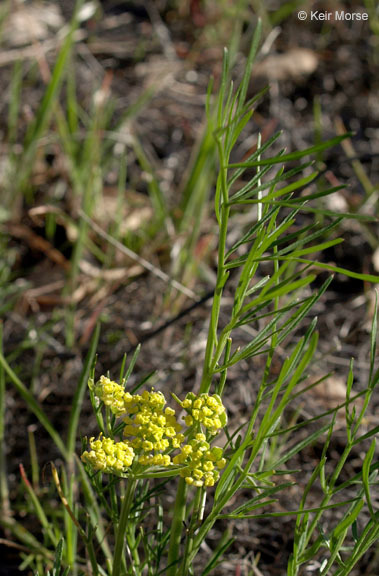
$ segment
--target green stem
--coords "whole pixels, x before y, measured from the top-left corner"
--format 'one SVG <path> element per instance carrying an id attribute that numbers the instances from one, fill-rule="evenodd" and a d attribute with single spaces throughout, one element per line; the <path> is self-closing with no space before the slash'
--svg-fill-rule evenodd
<path id="1" fill-rule="evenodd" d="M 97 576 L 99 574 L 95 548 L 93 542 L 92 535 L 90 535 L 87 541 L 86 547 L 87 549 L 88 555 L 92 569 L 92 572 L 93 576 Z"/>
<path id="2" fill-rule="evenodd" d="M 22 481 L 25 488 L 28 494 L 36 515 L 52 545 L 56 547 L 58 544 L 58 540 L 52 529 L 52 527 L 47 518 L 45 512 L 37 495 L 29 481 L 26 475 L 24 468 L 22 464 L 20 464 L 20 472 Z"/>
<path id="3" fill-rule="evenodd" d="M 191 561 L 190 561 L 192 553 L 194 541 L 195 533 L 201 522 L 201 518 L 200 517 L 201 513 L 204 490 L 203 488 L 198 488 L 196 492 L 195 500 L 194 500 L 192 516 L 190 524 L 187 535 L 185 550 L 183 559 L 182 566 L 181 576 L 186 576 L 190 573 Z"/>
<path id="4" fill-rule="evenodd" d="M 317 526 L 319 521 L 322 514 L 322 509 L 327 506 L 334 495 L 333 490 L 336 483 L 344 465 L 348 457 L 353 445 L 353 440 L 349 443 L 348 443 L 339 461 L 335 467 L 334 471 L 329 481 L 327 488 L 327 492 L 323 498 L 319 510 L 315 515 L 309 527 L 305 540 L 304 550 L 310 541 L 313 533 Z"/>
<path id="5" fill-rule="evenodd" d="M 196 555 L 202 543 L 218 518 L 219 515 L 224 508 L 245 481 L 249 473 L 251 467 L 261 447 L 261 444 L 254 444 L 247 462 L 242 472 L 239 477 L 230 488 L 226 489 L 224 493 L 220 495 L 216 503 L 214 503 L 211 513 L 206 517 L 195 536 L 191 552 L 189 555 L 189 560 L 192 561 Z"/>
<path id="6" fill-rule="evenodd" d="M 125 544 L 125 538 L 127 530 L 127 524 L 129 519 L 131 506 L 137 481 L 132 477 L 128 480 L 127 489 L 123 501 L 117 530 L 114 555 L 112 576 L 119 576 L 121 568 L 122 556 Z"/>
<path id="7" fill-rule="evenodd" d="M 73 484 L 74 478 L 72 469 L 67 473 L 65 468 L 62 469 L 63 475 L 62 481 L 63 489 L 63 493 L 66 499 L 67 505 L 64 509 L 64 522 L 65 530 L 66 552 L 66 562 L 73 574 L 77 574 L 76 554 L 77 548 L 77 536 L 78 528 L 77 523 L 74 523 L 72 514 L 75 514 L 73 498 Z M 70 515 L 70 510 L 72 511 Z"/>
<path id="8" fill-rule="evenodd" d="M 264 373 L 263 379 L 258 392 L 253 412 L 248 425 L 246 436 L 253 434 L 254 426 L 257 417 L 260 409 L 263 397 L 267 384 L 274 352 L 277 346 L 278 334 L 276 330 L 276 322 L 273 327 L 271 342 L 271 347 L 268 353 Z M 274 297 L 274 312 L 277 314 L 279 307 L 279 297 Z M 277 260 L 274 260 L 274 274 L 278 276 L 279 265 Z M 274 245 L 274 254 L 277 254 L 277 247 Z M 278 277 L 275 284 L 278 285 Z"/>
<path id="9" fill-rule="evenodd" d="M 6 392 L 4 367 L 0 362 L 0 509 L 3 515 L 9 516 L 10 510 L 8 484 L 6 472 L 6 458 L 5 435 L 6 426 L 5 425 L 5 413 L 6 405 L 5 396 Z M 2 354 L 3 350 L 2 343 L 2 323 L 0 323 L 0 353 Z"/>
<path id="10" fill-rule="evenodd" d="M 217 388 L 216 389 L 216 393 L 220 396 L 222 397 L 224 388 L 226 382 L 227 376 L 227 369 L 226 369 L 221 372 L 220 376 L 220 380 Z M 230 358 L 232 339 L 229 337 L 226 342 L 225 348 L 224 361 L 224 365 L 228 365 L 227 364 Z"/>
<path id="11" fill-rule="evenodd" d="M 216 287 L 213 300 L 211 316 L 208 334 L 204 363 L 203 376 L 200 388 L 200 393 L 208 392 L 211 384 L 212 376 L 212 364 L 214 348 L 217 346 L 217 331 L 218 321 L 221 305 L 221 300 L 224 286 L 226 281 L 225 274 L 225 252 L 227 232 L 230 208 L 223 203 L 221 211 L 220 237 L 218 251 L 218 266 Z"/>
<path id="12" fill-rule="evenodd" d="M 178 485 L 178 489 L 175 504 L 173 518 L 171 526 L 171 531 L 168 556 L 168 565 L 167 576 L 176 576 L 178 573 L 178 567 L 180 555 L 180 545 L 186 513 L 186 499 L 188 486 L 183 478 L 180 478 Z"/>
<path id="13" fill-rule="evenodd" d="M 95 534 L 98 543 L 105 557 L 106 567 L 107 574 L 110 574 L 112 569 L 112 554 L 108 542 L 103 520 L 100 512 L 100 508 L 91 484 L 87 475 L 84 469 L 81 461 L 77 458 L 77 461 L 79 476 L 81 483 L 81 487 L 85 498 L 85 502 L 89 520 L 92 526 L 96 526 Z M 89 556 L 91 552 L 89 549 Z"/>

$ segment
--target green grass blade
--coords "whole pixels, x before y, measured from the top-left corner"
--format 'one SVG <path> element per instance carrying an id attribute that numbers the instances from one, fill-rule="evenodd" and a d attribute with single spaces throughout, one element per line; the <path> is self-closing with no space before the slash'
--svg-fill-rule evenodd
<path id="1" fill-rule="evenodd" d="M 133 148 L 137 159 L 143 171 L 149 175 L 147 186 L 153 209 L 155 219 L 158 227 L 162 226 L 168 216 L 168 210 L 167 203 L 161 189 L 153 166 L 139 141 L 135 137 L 133 140 Z"/>
<path id="2" fill-rule="evenodd" d="M 25 488 L 29 496 L 36 515 L 44 531 L 47 535 L 53 545 L 56 546 L 57 544 L 57 539 L 53 532 L 51 524 L 48 519 L 46 515 L 42 505 L 37 495 L 29 481 L 26 475 L 24 468 L 22 464 L 20 464 L 20 472 L 22 481 Z"/>
<path id="3" fill-rule="evenodd" d="M 16 142 L 19 117 L 20 103 L 21 98 L 23 66 L 20 60 L 15 63 L 11 80 L 9 109 L 8 114 L 8 141 L 12 143 Z"/>
<path id="4" fill-rule="evenodd" d="M 74 39 L 74 33 L 79 24 L 78 15 L 84 0 L 78 0 L 76 5 L 69 32 L 64 42 L 59 54 L 49 83 L 46 90 L 35 120 L 28 130 L 25 140 L 23 156 L 19 184 L 22 189 L 26 184 L 33 166 L 36 153 L 39 141 L 46 129 L 53 113 L 63 79 L 66 66 L 71 50 Z"/>
<path id="5" fill-rule="evenodd" d="M 48 417 L 32 394 L 25 386 L 10 367 L 2 353 L 0 351 L 0 363 L 18 392 L 25 401 L 28 407 L 35 415 L 51 437 L 64 458 L 68 459 L 68 452 L 59 434 L 51 423 Z"/>
<path id="6" fill-rule="evenodd" d="M 1 517 L 1 524 L 3 529 L 9 531 L 15 540 L 23 544 L 32 553 L 40 556 L 47 561 L 53 561 L 54 556 L 51 551 L 41 544 L 41 543 L 36 537 L 19 522 L 18 522 L 12 518 Z"/>
<path id="7" fill-rule="evenodd" d="M 67 439 L 67 452 L 70 458 L 72 458 L 74 454 L 80 413 L 91 369 L 96 355 L 96 351 L 100 330 L 100 325 L 98 324 L 95 329 L 91 342 L 89 351 L 86 358 L 81 375 L 73 400 L 73 403 L 69 423 Z"/>

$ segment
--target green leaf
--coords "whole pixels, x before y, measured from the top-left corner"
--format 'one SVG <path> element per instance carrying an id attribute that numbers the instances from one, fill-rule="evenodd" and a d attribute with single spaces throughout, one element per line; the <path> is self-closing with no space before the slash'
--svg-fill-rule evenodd
<path id="1" fill-rule="evenodd" d="M 74 34 L 79 24 L 79 20 L 78 15 L 84 0 L 77 0 L 69 31 L 64 41 L 53 70 L 49 83 L 45 92 L 40 106 L 37 112 L 35 120 L 28 130 L 25 139 L 23 158 L 22 169 L 19 175 L 21 188 L 25 185 L 32 169 L 38 145 L 49 123 L 57 101 L 60 89 L 64 76 L 66 66 L 72 47 L 74 40 Z"/>
<path id="2" fill-rule="evenodd" d="M 224 470 L 218 483 L 216 488 L 215 495 L 215 501 L 223 497 L 223 496 L 231 485 L 237 471 L 237 467 L 239 462 L 243 456 L 246 450 L 251 446 L 253 442 L 253 438 L 246 438 L 234 452 L 232 457 Z"/>
<path id="3" fill-rule="evenodd" d="M 202 576 L 207 576 L 216 568 L 226 551 L 231 545 L 235 540 L 235 538 L 231 537 L 229 530 L 226 530 L 220 540 L 213 553 L 211 558 L 208 562 L 202 573 Z"/>
<path id="4" fill-rule="evenodd" d="M 354 444 L 352 445 L 356 445 L 370 438 L 375 435 L 379 434 L 379 425 L 378 425 L 363 435 L 355 439 Z M 359 395 L 361 396 L 364 392 L 364 391 Z M 355 397 L 356 398 L 358 395 Z"/>
<path id="5" fill-rule="evenodd" d="M 316 267 L 336 273 L 339 273 L 352 278 L 373 283 L 379 283 L 379 276 L 369 274 L 359 273 L 354 272 L 347 269 L 332 265 L 329 265 L 321 262 L 303 259 L 301 258 L 296 258 L 292 259 L 291 255 L 287 258 L 283 257 L 278 258 L 281 260 L 284 259 L 294 260 L 301 263 L 312 264 Z"/>
<path id="6" fill-rule="evenodd" d="M 61 538 L 58 543 L 56 549 L 53 568 L 52 576 L 60 576 L 61 566 L 62 561 L 63 549 L 64 540 L 65 539 Z"/>
<path id="7" fill-rule="evenodd" d="M 233 200 L 237 200 L 238 198 L 243 196 L 257 183 L 260 178 L 271 170 L 273 166 L 268 166 L 263 168 L 255 175 L 238 191 L 231 197 Z M 283 134 L 279 131 L 270 138 L 249 156 L 248 161 L 256 159 L 260 157 L 262 153 L 263 153 L 272 146 L 272 144 Z M 243 175 L 247 168 L 241 168 L 236 170 L 228 181 L 228 186 L 232 187 L 235 182 Z M 289 177 L 298 173 L 304 169 L 305 165 L 303 165 L 287 172 L 286 176 Z M 278 182 L 283 180 L 283 169 L 277 170 L 277 175 L 273 182 L 278 181 Z M 306 164 L 308 167 L 309 163 Z"/>
<path id="8" fill-rule="evenodd" d="M 245 68 L 243 77 L 238 90 L 238 96 L 237 113 L 241 111 L 245 103 L 246 96 L 247 92 L 251 79 L 251 72 L 253 63 L 257 54 L 258 48 L 262 33 L 262 22 L 260 18 L 259 18 L 256 25 L 250 49 Z"/>
<path id="9" fill-rule="evenodd" d="M 282 188 L 271 193 L 264 197 L 264 202 L 270 204 L 273 199 L 289 194 L 300 188 L 304 187 L 311 183 L 317 176 L 318 174 L 315 172 L 296 181 Z M 250 200 L 250 196 L 266 189 L 270 187 L 271 184 L 275 183 L 275 181 L 270 181 L 272 182 L 267 182 L 255 188 L 245 195 L 241 201 L 240 196 L 237 202 L 233 201 L 233 198 L 229 203 L 229 205 L 240 204 L 254 204 L 262 202 L 262 198 Z M 279 177 L 276 181 L 282 181 L 284 178 L 284 176 Z M 303 201 L 303 197 L 300 199 Z"/>
<path id="10" fill-rule="evenodd" d="M 227 514 L 228 518 L 230 513 L 234 517 L 241 517 L 241 518 L 249 512 L 258 508 L 266 505 L 272 502 L 276 502 L 277 500 L 264 501 L 264 499 L 269 497 L 288 488 L 292 487 L 296 484 L 293 482 L 288 482 L 268 488 L 263 488 L 259 486 L 254 487 L 261 492 L 258 495 L 239 506 L 229 513 Z"/>
<path id="11" fill-rule="evenodd" d="M 351 219 L 360 221 L 373 222 L 377 222 L 378 219 L 376 217 L 358 213 L 350 213 L 336 212 L 331 210 L 319 208 L 315 208 L 310 206 L 306 206 L 305 203 L 307 200 L 307 196 L 298 199 L 281 201 L 268 201 L 271 206 L 293 207 L 295 203 L 303 212 L 307 212 L 322 216 L 328 216 L 333 218 L 338 217 L 347 219 Z M 246 203 L 256 203 L 255 201 L 251 201 L 247 200 Z M 261 202 L 266 203 L 265 197 L 263 197 Z M 303 201 L 305 198 L 305 202 Z"/>
<path id="12" fill-rule="evenodd" d="M 333 532 L 333 539 L 337 539 L 346 531 L 357 518 L 360 512 L 364 505 L 364 500 L 358 500 L 339 523 Z"/>
<path id="13" fill-rule="evenodd" d="M 273 288 L 265 294 L 263 296 L 261 295 L 256 298 L 251 302 L 247 304 L 241 309 L 240 314 L 245 314 L 252 308 L 263 303 L 272 302 L 274 298 L 277 298 L 285 296 L 292 292 L 296 291 L 308 285 L 315 280 L 316 276 L 312 274 L 305 277 L 297 280 L 293 282 L 285 282 L 280 286 Z"/>
<path id="14" fill-rule="evenodd" d="M 67 451 L 71 458 L 72 458 L 74 454 L 79 420 L 80 414 L 89 377 L 91 368 L 95 359 L 96 351 L 100 330 L 100 325 L 98 324 L 95 329 L 91 342 L 89 351 L 87 355 L 75 394 L 72 403 L 72 408 L 69 421 L 67 440 Z"/>
<path id="15" fill-rule="evenodd" d="M 122 380 L 125 385 L 128 381 L 133 371 L 141 349 L 141 344 L 138 344 L 134 352 L 126 373 L 125 376 L 123 376 Z"/>
<path id="16" fill-rule="evenodd" d="M 351 137 L 353 133 L 347 133 L 331 139 L 327 141 L 304 150 L 291 153 L 284 155 L 258 161 L 235 163 L 229 164 L 228 168 L 253 167 L 276 164 L 286 162 L 297 160 L 306 156 L 313 155 L 319 152 L 335 146 L 345 139 Z"/>
<path id="17" fill-rule="evenodd" d="M 315 232 L 311 234 L 306 233 L 314 227 L 314 225 L 306 226 L 300 229 L 296 232 L 292 234 L 287 235 L 282 238 L 279 238 L 276 245 L 278 246 L 285 242 L 286 244 L 294 238 L 297 240 L 284 248 L 278 251 L 276 255 L 283 255 L 296 249 L 302 246 L 306 243 L 308 244 L 316 239 L 321 236 L 325 237 L 335 228 L 339 225 L 342 220 L 342 218 L 336 220 L 327 226 L 321 227 Z"/>
<path id="18" fill-rule="evenodd" d="M 375 380 L 373 377 L 375 365 L 376 351 L 377 327 L 378 303 L 378 293 L 379 292 L 375 291 L 375 304 L 373 312 L 373 317 L 371 329 L 370 340 L 370 371 L 369 380 L 373 388 L 375 384 Z"/>
<path id="19" fill-rule="evenodd" d="M 331 504 L 323 506 L 315 507 L 299 510 L 287 510 L 283 512 L 276 512 L 245 516 L 246 519 L 260 519 L 291 516 L 296 516 L 308 513 L 321 512 L 319 511 L 330 510 L 336 508 L 343 507 L 352 502 L 356 502 L 358 498 L 351 498 L 351 499 L 344 501 Z M 224 515 L 220 515 L 220 518 L 224 517 Z"/>
<path id="20" fill-rule="evenodd" d="M 308 436 L 303 440 L 299 442 L 294 446 L 286 451 L 273 465 L 274 468 L 278 467 L 286 462 L 295 455 L 301 451 L 308 446 L 311 445 L 330 428 L 330 424 L 328 423 L 315 431 L 314 433 Z M 280 432 L 275 433 L 280 435 Z"/>
<path id="21" fill-rule="evenodd" d="M 308 254 L 311 254 L 317 252 L 321 252 L 333 246 L 340 244 L 344 241 L 342 238 L 337 238 L 333 240 L 311 246 L 307 248 L 295 250 L 291 253 L 291 259 Z"/>
<path id="22" fill-rule="evenodd" d="M 375 437 L 374 437 L 364 459 L 362 467 L 362 477 L 363 485 L 366 497 L 367 505 L 369 509 L 370 514 L 373 520 L 376 521 L 376 517 L 375 513 L 371 499 L 370 490 L 369 485 L 370 487 L 370 471 L 371 463 L 375 454 L 376 441 Z"/>

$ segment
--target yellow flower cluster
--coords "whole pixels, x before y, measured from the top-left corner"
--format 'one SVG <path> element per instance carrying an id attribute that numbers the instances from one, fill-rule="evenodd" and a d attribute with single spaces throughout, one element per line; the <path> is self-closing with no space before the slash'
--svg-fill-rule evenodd
<path id="1" fill-rule="evenodd" d="M 100 436 L 96 441 L 94 437 L 92 437 L 89 442 L 90 446 L 90 451 L 84 451 L 81 457 L 82 461 L 88 464 L 96 471 L 101 471 L 111 473 L 116 473 L 125 472 L 132 464 L 135 455 L 132 447 L 126 442 L 116 442 L 110 438 Z"/>
<path id="2" fill-rule="evenodd" d="M 219 470 L 225 466 L 226 461 L 223 457 L 223 449 L 216 446 L 211 448 L 204 434 L 198 433 L 195 438 L 181 448 L 180 454 L 174 457 L 173 464 L 185 466 L 180 471 L 180 475 L 184 478 L 186 483 L 198 487 L 209 487 L 214 485 L 219 479 Z"/>
<path id="3" fill-rule="evenodd" d="M 186 426 L 191 426 L 196 423 L 202 424 L 210 433 L 214 435 L 218 433 L 220 429 L 226 425 L 227 419 L 226 412 L 221 399 L 217 394 L 211 395 L 205 393 L 198 395 L 198 396 L 192 393 L 188 393 L 185 399 L 181 404 L 187 413 L 185 420 Z"/>
<path id="4" fill-rule="evenodd" d="M 123 430 L 124 441 L 119 442 L 101 435 L 98 439 L 91 438 L 89 442 L 89 450 L 82 453 L 82 460 L 96 471 L 119 474 L 124 473 L 136 462 L 138 466 L 152 466 L 169 467 L 173 465 L 180 466 L 178 473 L 184 478 L 187 483 L 196 487 L 213 486 L 219 479 L 220 471 L 225 465 L 222 448 L 210 446 L 206 435 L 215 435 L 227 422 L 226 412 L 220 397 L 216 395 L 188 393 L 183 402 L 173 394 L 174 398 L 187 413 L 184 419 L 189 430 L 187 444 L 175 414 L 175 410 L 166 406 L 166 399 L 162 393 L 152 390 L 133 395 L 125 391 L 124 387 L 102 375 L 96 385 L 91 379 L 89 385 L 95 396 L 117 416 L 122 416 L 125 424 Z M 181 451 L 172 459 L 171 453 L 175 450 Z"/>
<path id="5" fill-rule="evenodd" d="M 179 447 L 184 440 L 184 435 L 180 433 L 181 427 L 176 420 L 175 411 L 169 407 L 165 407 L 166 401 L 163 393 L 151 391 L 145 391 L 140 395 L 125 394 L 125 406 L 127 415 L 124 420 L 126 425 L 124 429 L 124 436 L 131 439 L 129 441 L 135 452 L 139 454 L 139 463 L 143 465 L 152 465 L 167 466 L 171 465 L 171 456 L 167 453 Z"/>
<path id="6" fill-rule="evenodd" d="M 124 387 L 104 376 L 101 376 L 99 381 L 94 385 L 90 383 L 90 387 L 98 398 L 117 416 L 119 416 L 125 412 L 125 404 L 124 400 L 125 396 L 125 392 Z"/>

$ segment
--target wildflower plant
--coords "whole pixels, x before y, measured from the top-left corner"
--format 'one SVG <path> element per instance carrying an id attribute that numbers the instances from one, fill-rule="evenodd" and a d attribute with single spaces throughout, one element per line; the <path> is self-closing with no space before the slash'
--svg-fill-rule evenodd
<path id="1" fill-rule="evenodd" d="M 101 431 L 98 438 L 91 437 L 81 457 L 94 484 L 95 489 L 99 489 L 99 473 L 127 479 L 128 483 L 127 495 L 124 499 L 119 517 L 112 571 L 112 575 L 122 573 L 122 561 L 125 536 L 129 535 L 131 542 L 136 543 L 131 521 L 133 514 L 133 497 L 140 481 L 152 478 L 178 476 L 189 486 L 204 490 L 215 485 L 220 477 L 220 472 L 226 464 L 222 447 L 211 446 L 211 441 L 227 423 L 226 412 L 219 395 L 197 394 L 189 393 L 182 403 L 173 393 L 173 400 L 188 412 L 184 419 L 184 426 L 178 422 L 175 409 L 167 405 L 166 399 L 162 392 L 152 389 L 133 394 L 125 390 L 126 378 L 122 378 L 123 384 L 119 384 L 102 375 L 95 384 L 93 374 L 88 381 L 93 407 L 97 416 Z M 133 558 L 133 569 L 140 564 L 140 560 L 136 549 Z M 172 540 L 171 553 L 177 556 L 178 552 L 176 540 Z M 118 498 L 111 484 L 112 498 Z"/>
<path id="2" fill-rule="evenodd" d="M 377 322 L 375 313 L 372 320 L 369 376 L 365 389 L 353 393 L 353 362 L 348 375 L 346 400 L 342 405 L 302 421 L 286 419 L 287 409 L 305 392 L 325 379 L 311 384 L 306 380 L 318 345 L 317 320 L 310 317 L 311 310 L 329 286 L 332 277 L 314 289 L 315 269 L 327 270 L 374 283 L 379 279 L 371 274 L 359 274 L 311 259 L 310 255 L 339 244 L 342 240 L 332 236 L 342 218 L 371 219 L 358 214 L 338 215 L 311 203 L 338 190 L 311 191 L 310 187 L 316 176 L 309 161 L 285 170 L 285 166 L 340 143 L 344 135 L 300 152 L 267 154 L 280 135 L 259 144 L 243 162 L 232 161 L 232 152 L 253 114 L 253 106 L 263 93 L 248 101 L 247 95 L 252 65 L 259 46 L 261 28 L 258 23 L 241 81 L 236 87 L 230 82 L 229 55 L 225 50 L 219 95 L 212 99 L 210 86 L 207 102 L 208 132 L 213 134 L 219 164 L 214 203 L 218 234 L 217 274 L 200 386 L 181 399 L 173 393 L 168 401 L 162 392 L 142 385 L 131 390 L 129 380 L 138 355 L 138 348 L 127 368 L 124 360 L 117 383 L 104 374 L 96 381 L 94 361 L 99 327 L 96 331 L 73 401 L 67 440 L 63 441 L 33 396 L 0 353 L 0 384 L 8 377 L 50 435 L 66 464 L 61 473 L 52 465 L 53 479 L 63 505 L 63 517 L 56 517 L 52 528 L 31 484 L 24 475 L 24 485 L 34 511 L 43 529 L 43 542 L 38 544 L 13 518 L 7 521 L 6 528 L 32 551 L 25 561 L 42 574 L 46 565 L 58 575 L 62 566 L 66 573 L 108 576 L 172 576 L 209 575 L 222 560 L 223 554 L 234 541 L 228 530 L 198 572 L 195 559 L 216 522 L 231 520 L 253 522 L 258 518 L 288 515 L 295 518 L 294 548 L 288 561 L 288 576 L 296 576 L 304 565 L 319 558 L 319 575 L 347 576 L 366 551 L 376 543 L 379 533 L 378 515 L 371 494 L 378 468 L 374 461 L 376 429 L 361 428 L 379 376 L 375 363 Z M 256 383 L 256 395 L 249 415 L 234 428 L 228 426 L 227 409 L 229 384 L 228 371 L 235 364 L 258 356 L 263 359 L 263 371 Z M 324 444 L 319 462 L 309 478 L 302 495 L 292 509 L 278 511 L 275 504 L 279 495 L 297 483 L 298 471 L 291 469 L 291 459 L 319 440 Z M 87 383 L 99 434 L 84 440 L 80 458 L 75 454 L 78 423 Z M 346 447 L 332 471 L 327 468 L 327 457 L 332 438 L 338 409 L 345 408 Z M 353 448 L 367 449 L 360 471 L 352 478 L 340 482 L 341 474 Z M 251 217 L 250 227 L 237 238 L 229 234 L 231 218 L 241 210 Z M 234 346 L 235 335 L 251 323 L 260 325 L 247 344 Z M 233 303 L 226 323 L 220 321 L 224 290 L 231 290 Z M 332 508 L 342 512 L 327 532 L 321 527 L 324 513 Z M 315 222 L 297 224 L 297 217 L 300 212 L 324 218 L 322 227 Z M 323 496 L 319 505 L 308 506 L 308 497 L 317 482 Z M 367 523 L 361 530 L 356 522 L 363 508 L 367 509 Z M 231 272 L 238 277 L 236 284 L 229 288 Z M 173 503 L 164 494 L 166 487 L 175 498 Z M 262 264 L 270 268 L 270 275 L 261 273 Z M 305 436 L 299 433 L 309 425 L 310 433 Z M 358 397 L 362 398 L 361 405 L 353 406 Z M 277 353 L 285 347 L 286 358 Z"/>
<path id="3" fill-rule="evenodd" d="M 219 478 L 219 472 L 226 464 L 222 448 L 210 446 L 206 435 L 200 431 L 204 428 L 212 438 L 227 424 L 226 412 L 220 397 L 216 395 L 202 394 L 198 396 L 190 392 L 182 403 L 173 393 L 173 398 L 189 413 L 184 419 L 187 429 L 184 435 L 182 425 L 178 423 L 174 409 L 166 405 L 166 400 L 162 392 L 144 390 L 141 394 L 129 394 L 123 386 L 112 381 L 108 377 L 102 376 L 95 386 L 91 377 L 89 381 L 89 387 L 92 392 L 94 407 L 98 411 L 102 403 L 105 409 L 121 419 L 121 425 L 114 422 L 109 431 L 112 436 L 104 437 L 102 431 L 96 440 L 93 436 L 89 441 L 89 449 L 82 452 L 81 460 L 93 470 L 121 476 L 142 474 L 146 469 L 159 467 L 169 468 L 185 479 L 187 483 L 196 486 L 213 486 Z M 124 439 L 118 441 L 113 438 L 115 432 Z M 172 458 L 173 451 L 180 452 Z"/>
<path id="4" fill-rule="evenodd" d="M 258 147 L 245 162 L 231 163 L 230 156 L 238 138 L 251 117 L 254 100 L 245 102 L 251 66 L 258 46 L 259 30 L 258 26 L 247 63 L 245 74 L 237 90 L 227 87 L 229 60 L 225 52 L 222 83 L 214 113 L 208 99 L 208 121 L 213 128 L 220 164 L 215 196 L 215 212 L 219 230 L 218 267 L 201 383 L 199 392 L 191 391 L 182 399 L 172 393 L 172 399 L 183 415 L 179 418 L 162 393 L 154 390 L 133 394 L 126 391 L 122 374 L 119 385 L 102 376 L 96 386 L 90 381 L 94 407 L 98 414 L 99 402 L 105 409 L 109 438 L 90 439 L 90 449 L 83 452 L 82 459 L 93 478 L 101 471 L 124 478 L 127 486 L 119 517 L 112 574 L 165 574 L 172 576 L 195 574 L 194 563 L 201 546 L 215 523 L 221 519 L 254 519 L 256 510 L 275 503 L 273 496 L 292 485 L 278 481 L 290 459 L 325 434 L 330 440 L 334 419 L 303 439 L 294 442 L 291 450 L 275 452 L 274 445 L 303 426 L 282 427 L 280 421 L 288 405 L 299 394 L 298 389 L 304 381 L 317 347 L 316 321 L 312 320 L 283 363 L 279 375 L 273 376 L 271 366 L 277 347 L 286 342 L 327 288 L 331 279 L 326 280 L 316 292 L 299 298 L 301 291 L 313 282 L 316 276 L 308 271 L 310 267 L 330 268 L 324 264 L 305 258 L 310 254 L 338 244 L 340 239 L 326 240 L 337 224 L 338 220 L 318 229 L 315 225 L 306 226 L 294 235 L 290 230 L 299 211 L 327 212 L 309 205 L 310 200 L 333 193 L 336 189 L 297 196 L 293 193 L 308 187 L 317 174 L 311 172 L 288 185 L 288 180 L 310 168 L 310 162 L 284 172 L 284 164 L 339 143 L 343 136 L 303 152 L 287 154 L 282 151 L 272 159 L 263 157 L 277 136 L 262 145 L 258 138 Z M 133 495 L 145 481 L 170 477 L 178 483 L 174 508 L 168 528 L 162 528 L 161 541 L 155 543 L 155 569 L 150 548 L 138 541 L 136 519 L 144 516 L 144 506 L 135 505 Z M 250 417 L 236 432 L 228 432 L 228 420 L 223 398 L 226 394 L 228 369 L 236 363 L 258 355 L 266 356 L 264 373 Z M 288 575 L 295 576 L 302 565 L 325 546 L 327 540 L 321 536 L 315 540 L 314 532 L 325 509 L 342 504 L 331 504 L 335 483 L 343 462 L 327 481 L 323 459 L 317 471 L 325 488 L 325 497 L 312 522 L 305 508 L 306 495 L 315 481 L 314 473 L 298 510 L 288 512 L 297 514 L 295 547 L 288 564 Z M 229 221 L 236 210 L 257 208 L 257 218 L 246 233 L 231 245 L 228 240 Z M 352 560 L 346 561 L 329 546 L 330 558 L 325 564 L 328 568 L 337 562 L 343 575 L 345 566 L 355 563 L 377 536 L 377 525 L 373 519 L 374 524 L 364 537 L 365 544 L 356 545 Z M 219 320 L 223 293 L 231 271 L 237 272 L 239 277 L 229 321 L 222 327 Z M 254 321 L 264 322 L 264 327 L 242 348 L 232 346 L 235 331 Z M 233 539 L 229 538 L 214 552 L 202 574 L 209 574 Z M 248 501 L 230 509 L 230 503 L 247 488 L 256 494 Z M 263 262 L 271 263 L 272 275 L 255 279 Z M 255 169 L 256 174 L 245 184 L 235 187 L 247 169 Z M 366 391 L 366 406 L 378 377 L 372 368 L 370 383 Z M 368 492 L 374 473 L 370 455 L 365 478 Z M 354 419 L 357 430 L 365 409 L 360 414 L 348 417 L 349 427 Z M 339 550 L 348 532 L 340 528 Z M 355 442 L 351 439 L 343 459 L 347 457 Z M 351 526 L 348 513 L 341 525 Z M 130 563 L 125 560 L 125 550 L 129 550 Z M 348 275 L 356 275 L 347 270 L 335 269 Z M 372 281 L 378 281 L 374 276 L 361 275 Z"/>

